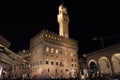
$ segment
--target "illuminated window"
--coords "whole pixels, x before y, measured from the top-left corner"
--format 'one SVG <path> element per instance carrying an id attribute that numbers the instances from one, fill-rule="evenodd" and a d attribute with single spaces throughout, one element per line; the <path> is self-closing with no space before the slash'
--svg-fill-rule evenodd
<path id="1" fill-rule="evenodd" d="M 46 51 L 47 52 L 49 52 L 49 48 L 47 46 Z"/>
<path id="2" fill-rule="evenodd" d="M 28 54 L 31 55 L 31 53 Z"/>
<path id="3" fill-rule="evenodd" d="M 51 52 L 52 54 L 54 50 L 54 49 L 52 47 Z"/>
<path id="4" fill-rule="evenodd" d="M 50 34 L 49 37 L 50 39 Z"/>
<path id="5" fill-rule="evenodd" d="M 30 63 L 29 66 L 30 67 L 31 67 Z"/>
<path id="6" fill-rule="evenodd" d="M 53 35 L 51 38 L 53 39 Z"/>
<path id="7" fill-rule="evenodd" d="M 44 36 L 47 37 L 47 34 Z"/>
<path id="8" fill-rule="evenodd" d="M 56 53 L 58 53 L 58 49 L 56 49 Z"/>

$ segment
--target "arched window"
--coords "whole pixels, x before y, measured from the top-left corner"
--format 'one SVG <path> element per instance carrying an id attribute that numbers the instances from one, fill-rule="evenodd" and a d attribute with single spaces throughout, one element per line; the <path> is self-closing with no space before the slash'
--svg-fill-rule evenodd
<path id="1" fill-rule="evenodd" d="M 49 48 L 47 46 L 46 48 L 46 52 L 49 52 Z"/>
<path id="2" fill-rule="evenodd" d="M 51 49 L 51 53 L 53 53 L 54 49 L 52 47 Z"/>

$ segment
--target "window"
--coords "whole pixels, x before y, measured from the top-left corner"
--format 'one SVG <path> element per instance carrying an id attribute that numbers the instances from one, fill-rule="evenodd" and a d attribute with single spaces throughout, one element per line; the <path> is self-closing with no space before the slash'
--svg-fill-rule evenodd
<path id="1" fill-rule="evenodd" d="M 54 56 L 52 55 L 51 55 L 52 57 Z"/>
<path id="2" fill-rule="evenodd" d="M 62 51 L 60 51 L 60 54 L 62 54 Z"/>
<path id="3" fill-rule="evenodd" d="M 77 66 L 75 63 L 75 68 Z"/>
<path id="4" fill-rule="evenodd" d="M 30 67 L 31 67 L 30 63 L 29 66 Z"/>
<path id="5" fill-rule="evenodd" d="M 65 71 L 68 71 L 68 69 L 65 69 Z"/>
<path id="6" fill-rule="evenodd" d="M 53 53 L 54 49 L 52 47 L 51 49 L 51 53 Z"/>
<path id="7" fill-rule="evenodd" d="M 49 52 L 49 48 L 47 46 L 46 51 L 47 52 Z"/>
<path id="8" fill-rule="evenodd" d="M 50 39 L 50 34 L 49 37 Z"/>
<path id="9" fill-rule="evenodd" d="M 73 61 L 73 59 L 70 60 Z"/>
<path id="10" fill-rule="evenodd" d="M 75 58 L 75 63 L 77 61 Z"/>
<path id="11" fill-rule="evenodd" d="M 51 38 L 53 39 L 53 35 Z"/>
<path id="12" fill-rule="evenodd" d="M 76 57 L 76 55 L 73 56 Z"/>
<path id="13" fill-rule="evenodd" d="M 52 66 L 54 64 L 52 60 L 51 63 Z"/>
<path id="14" fill-rule="evenodd" d="M 28 54 L 31 55 L 31 53 Z"/>
<path id="15" fill-rule="evenodd" d="M 56 62 L 56 65 L 58 65 L 58 62 Z"/>
<path id="16" fill-rule="evenodd" d="M 58 49 L 56 49 L 56 53 L 58 53 Z"/>
<path id="17" fill-rule="evenodd" d="M 47 37 L 47 34 L 44 36 Z"/>
<path id="18" fill-rule="evenodd" d="M 49 64 L 49 61 L 46 61 L 46 64 Z"/>
<path id="19" fill-rule="evenodd" d="M 56 68 L 56 72 L 57 74 L 57 70 Z"/>
<path id="20" fill-rule="evenodd" d="M 62 74 L 62 69 L 61 72 Z"/>
<path id="21" fill-rule="evenodd" d="M 50 71 L 48 67 L 48 73 Z"/>
<path id="22" fill-rule="evenodd" d="M 72 68 L 74 66 L 72 63 Z"/>
<path id="23" fill-rule="evenodd" d="M 56 36 L 54 39 L 56 40 Z"/>

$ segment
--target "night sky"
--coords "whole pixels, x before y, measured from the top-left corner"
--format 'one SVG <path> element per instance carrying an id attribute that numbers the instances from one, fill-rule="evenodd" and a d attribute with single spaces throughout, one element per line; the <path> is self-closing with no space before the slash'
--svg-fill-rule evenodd
<path id="1" fill-rule="evenodd" d="M 78 54 L 89 53 L 103 48 L 101 44 L 100 40 L 92 40 L 93 37 L 103 38 L 104 43 L 104 47 L 108 47 L 108 46 L 116 44 L 120 42 L 120 28 L 119 30 L 120 24 L 120 16 L 118 15 L 119 13 L 119 6 L 118 2 L 104 2 L 96 1 L 72 0 L 64 0 L 64 5 L 67 7 L 69 16 L 70 17 L 69 30 L 70 35 L 69 33 L 70 38 L 77 40 L 79 44 L 79 50 Z M 43 29 L 47 29 L 56 33 L 58 33 L 59 30 L 57 29 L 59 28 L 57 20 L 58 8 L 62 1 L 60 0 L 43 0 L 42 2 L 32 1 L 24 2 L 20 1 L 6 2 L 0 3 L 3 5 L 0 5 L 1 8 L 0 13 L 0 23 L 1 21 L 0 28 L 0 34 L 4 37 L 11 42 L 11 44 L 10 49 L 15 52 L 16 52 L 20 51 L 18 50 L 29 49 L 29 41 L 32 37 Z"/>

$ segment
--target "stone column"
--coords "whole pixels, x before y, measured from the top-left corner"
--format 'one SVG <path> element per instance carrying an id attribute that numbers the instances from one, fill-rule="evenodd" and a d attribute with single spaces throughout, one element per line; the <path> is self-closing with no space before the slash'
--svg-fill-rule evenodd
<path id="1" fill-rule="evenodd" d="M 114 71 L 113 64 L 111 58 L 111 56 L 108 56 L 109 61 L 111 70 L 112 71 L 112 75 L 114 75 Z"/>

